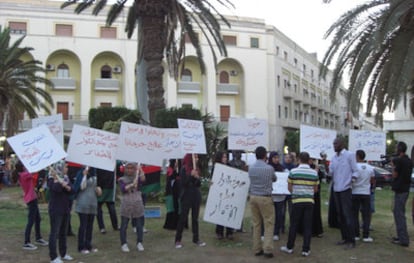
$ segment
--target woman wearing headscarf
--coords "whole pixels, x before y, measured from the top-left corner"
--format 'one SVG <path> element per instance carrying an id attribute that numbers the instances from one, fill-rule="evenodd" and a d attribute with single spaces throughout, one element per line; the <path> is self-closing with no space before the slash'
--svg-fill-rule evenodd
<path id="1" fill-rule="evenodd" d="M 182 248 L 182 244 L 181 242 L 183 229 L 188 217 L 189 211 L 191 208 L 192 214 L 192 225 L 193 241 L 196 245 L 201 247 L 206 245 L 206 243 L 199 240 L 198 218 L 201 200 L 201 194 L 200 190 L 201 182 L 200 172 L 198 168 L 197 169 L 198 155 L 196 154 L 186 154 L 183 160 L 182 167 L 180 172 L 180 176 L 182 184 L 182 190 L 180 198 L 181 210 L 180 218 L 178 224 L 176 232 L 175 241 L 175 248 Z"/>
<path id="2" fill-rule="evenodd" d="M 50 221 L 49 250 L 49 255 L 52 263 L 60 263 L 64 260 L 74 260 L 67 252 L 67 233 L 70 211 L 70 197 L 73 192 L 72 185 L 67 174 L 67 164 L 62 160 L 52 165 L 49 169 L 49 176 L 47 182 L 49 193 L 49 198 L 48 209 Z M 56 249 L 57 238 L 59 241 L 59 251 L 60 257 L 58 257 L 57 248 Z"/>
<path id="3" fill-rule="evenodd" d="M 145 182 L 145 175 L 141 167 L 137 163 L 129 162 L 125 165 L 125 174 L 119 180 L 119 184 L 122 195 L 120 212 L 121 216 L 121 226 L 120 230 L 121 250 L 124 252 L 129 252 L 129 250 L 126 231 L 130 218 L 132 218 L 132 222 L 136 229 L 137 239 L 137 244 L 136 246 L 138 251 L 144 251 L 143 242 L 144 211 L 144 206 L 141 192 L 139 188 L 141 183 Z"/>
<path id="4" fill-rule="evenodd" d="M 164 229 L 176 230 L 178 222 L 179 216 L 179 205 L 180 183 L 180 179 L 179 175 L 180 167 L 180 160 L 174 159 L 170 159 L 166 174 L 166 201 L 167 211 L 166 218 L 164 226 Z"/>

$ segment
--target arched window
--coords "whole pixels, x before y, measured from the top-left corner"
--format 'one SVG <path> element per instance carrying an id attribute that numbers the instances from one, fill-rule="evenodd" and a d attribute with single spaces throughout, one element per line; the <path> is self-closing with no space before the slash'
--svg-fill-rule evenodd
<path id="1" fill-rule="evenodd" d="M 220 74 L 219 79 L 219 83 L 223 83 L 228 84 L 229 82 L 229 73 L 226 71 L 221 71 Z"/>
<path id="2" fill-rule="evenodd" d="M 111 79 L 112 77 L 112 68 L 110 66 L 106 65 L 105 65 L 101 67 L 101 78 L 104 79 Z"/>
<path id="3" fill-rule="evenodd" d="M 183 69 L 181 76 L 181 80 L 184 81 L 192 82 L 192 74 L 191 70 L 188 69 L 188 68 L 184 68 L 186 69 Z"/>
<path id="4" fill-rule="evenodd" d="M 60 78 L 69 78 L 70 76 L 69 72 L 69 68 L 66 64 L 62 63 L 63 64 L 58 65 L 57 70 L 57 77 Z"/>

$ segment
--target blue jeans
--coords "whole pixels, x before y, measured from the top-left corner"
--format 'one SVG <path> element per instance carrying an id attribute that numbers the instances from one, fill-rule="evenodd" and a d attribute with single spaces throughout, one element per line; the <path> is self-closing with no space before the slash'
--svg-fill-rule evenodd
<path id="1" fill-rule="evenodd" d="M 396 193 L 395 191 L 394 200 L 394 205 L 393 212 L 397 235 L 401 244 L 408 245 L 409 243 L 409 238 L 407 230 L 406 218 L 405 213 L 405 208 L 409 193 L 408 192 L 400 193 Z"/>
<path id="2" fill-rule="evenodd" d="M 296 204 L 292 204 L 292 208 L 290 220 L 290 224 L 288 237 L 287 248 L 289 249 L 293 249 L 295 242 L 296 237 L 299 224 L 303 223 L 303 240 L 302 251 L 306 252 L 310 251 L 310 247 L 312 232 L 313 205 L 312 203 L 298 203 Z"/>
<path id="3" fill-rule="evenodd" d="M 143 241 L 143 232 L 144 220 L 144 216 L 137 218 L 132 218 L 132 223 L 136 228 L 137 239 L 137 243 L 142 243 Z M 121 220 L 120 237 L 121 245 L 126 244 L 127 242 L 127 230 L 128 224 L 130 219 L 127 217 L 121 216 Z"/>
<path id="4" fill-rule="evenodd" d="M 334 192 L 334 196 L 337 212 L 339 224 L 341 232 L 342 239 L 348 243 L 355 243 L 355 231 L 353 214 L 352 209 L 352 192 L 350 188 L 346 190 L 341 192 Z"/>
<path id="5" fill-rule="evenodd" d="M 91 250 L 92 248 L 92 240 L 93 224 L 95 216 L 94 214 L 88 214 L 78 213 L 79 217 L 79 221 L 80 223 L 78 233 L 78 251 L 87 250 Z"/>
<path id="6" fill-rule="evenodd" d="M 49 254 L 51 261 L 58 257 L 56 246 L 56 242 L 59 238 L 59 253 L 62 258 L 66 255 L 67 247 L 67 231 L 69 219 L 69 214 L 60 215 L 50 214 L 49 213 L 50 223 L 49 248 Z"/>
<path id="7" fill-rule="evenodd" d="M 35 225 L 35 232 L 36 240 L 40 239 L 42 238 L 40 232 L 40 224 L 41 220 L 38 205 L 38 201 L 39 200 L 35 199 L 27 203 L 28 209 L 28 220 L 25 231 L 25 244 L 30 242 L 30 237 L 33 224 Z"/>

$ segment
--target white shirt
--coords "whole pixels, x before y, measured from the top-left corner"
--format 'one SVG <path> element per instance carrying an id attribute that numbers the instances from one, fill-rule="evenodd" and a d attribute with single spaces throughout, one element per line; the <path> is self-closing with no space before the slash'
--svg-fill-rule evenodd
<path id="1" fill-rule="evenodd" d="M 358 175 L 357 179 L 353 181 L 352 188 L 352 194 L 354 195 L 358 194 L 359 195 L 370 195 L 370 189 L 371 183 L 370 185 L 371 178 L 375 176 L 374 169 L 373 167 L 366 163 L 357 163 L 358 173 Z"/>

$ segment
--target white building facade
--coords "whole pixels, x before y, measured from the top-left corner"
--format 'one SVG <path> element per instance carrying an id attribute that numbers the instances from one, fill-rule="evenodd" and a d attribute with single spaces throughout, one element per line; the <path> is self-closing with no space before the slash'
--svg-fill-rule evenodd
<path id="1" fill-rule="evenodd" d="M 256 118 L 265 119 L 269 122 L 270 150 L 282 150 L 286 131 L 298 130 L 301 124 L 336 130 L 345 135 L 350 128 L 355 128 L 352 123 L 352 116 L 346 113 L 346 90 L 341 87 L 334 102 L 329 100 L 329 87 L 331 76 L 329 72 L 326 80 L 319 80 L 319 63 L 315 54 L 310 54 L 273 26 L 265 24 L 264 20 L 252 18 L 227 17 L 232 29 L 222 26 L 222 34 L 228 50 L 228 57 L 219 57 L 218 65 L 214 65 L 208 44 L 200 32 L 199 37 L 203 48 L 204 60 L 207 68 L 206 74 L 202 75 L 192 46 L 188 44 L 184 70 L 180 74 L 180 79 L 176 81 L 168 75 L 167 69 L 164 78 L 165 98 L 167 107 L 191 106 L 214 115 L 218 121 L 226 123 L 230 117 Z M 33 58 L 44 63 L 47 70 L 46 77 L 54 81 L 55 87 L 49 90 L 54 100 L 54 113 L 62 113 L 67 123 L 73 123 L 79 120 L 86 120 L 90 108 L 102 106 L 125 106 L 132 109 L 137 108 L 136 83 L 145 76 L 137 74 L 137 36 L 128 39 L 124 31 L 126 18 L 125 13 L 109 28 L 105 27 L 106 11 L 97 16 L 91 15 L 91 10 L 86 10 L 81 15 L 74 14 L 73 8 L 60 9 L 61 2 L 41 0 L 2 0 L 0 4 L 0 26 L 11 28 L 13 39 L 26 35 L 23 45 L 34 48 L 31 54 Z"/>

